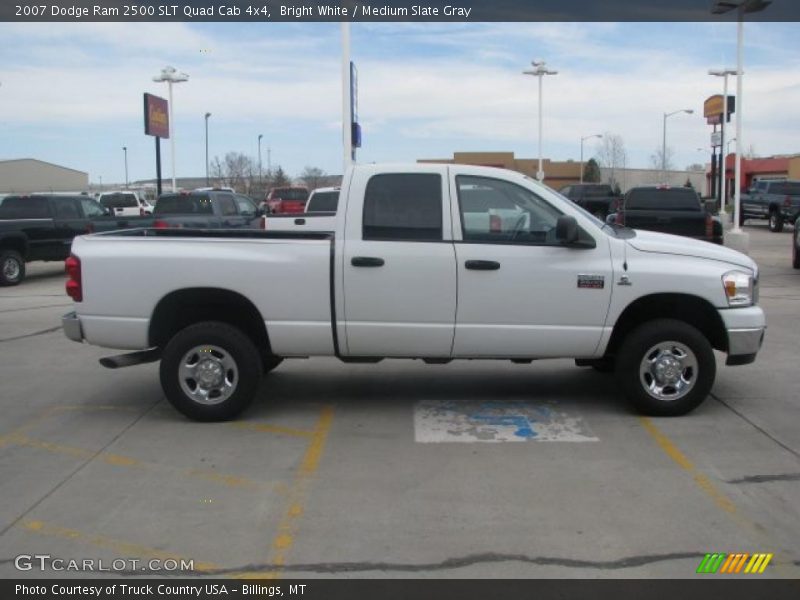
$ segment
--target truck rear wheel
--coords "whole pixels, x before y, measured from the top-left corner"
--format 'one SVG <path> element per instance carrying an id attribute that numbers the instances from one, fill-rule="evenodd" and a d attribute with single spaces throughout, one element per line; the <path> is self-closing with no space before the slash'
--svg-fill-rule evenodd
<path id="1" fill-rule="evenodd" d="M 716 365 L 712 347 L 703 334 L 695 328 L 685 322 L 671 319 L 657 319 L 643 324 L 632 331 L 624 341 L 617 357 L 616 366 L 617 378 L 627 397 L 641 413 L 657 416 L 676 416 L 686 414 L 702 403 L 709 394 L 715 378 Z"/>
<path id="2" fill-rule="evenodd" d="M 251 403 L 255 395 L 263 369 L 262 360 L 253 342 L 240 330 L 226 323 L 211 321 L 205 321 L 189 326 L 177 333 L 164 348 L 160 368 L 161 385 L 167 398 L 176 409 L 191 419 L 199 421 L 224 421 L 235 417 Z"/>
<path id="3" fill-rule="evenodd" d="M 800 219 L 795 221 L 793 237 L 792 260 L 792 265 L 794 269 L 800 269 Z"/>
<path id="4" fill-rule="evenodd" d="M 779 210 L 775 209 L 772 209 L 769 214 L 769 227 L 770 231 L 777 233 L 782 232 L 784 224 L 782 216 Z"/>
<path id="5" fill-rule="evenodd" d="M 25 262 L 21 255 L 16 250 L 2 250 L 0 253 L 0 286 L 11 286 L 18 285 L 24 279 L 25 273 Z"/>

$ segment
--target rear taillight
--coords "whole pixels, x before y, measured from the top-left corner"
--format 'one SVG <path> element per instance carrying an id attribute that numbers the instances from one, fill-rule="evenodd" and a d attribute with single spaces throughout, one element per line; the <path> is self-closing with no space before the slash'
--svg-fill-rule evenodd
<path id="1" fill-rule="evenodd" d="M 713 219 L 711 215 L 707 213 L 705 219 L 705 234 L 707 239 L 713 239 Z"/>
<path id="2" fill-rule="evenodd" d="M 81 264 L 80 259 L 74 255 L 70 255 L 65 261 L 65 270 L 69 279 L 66 283 L 66 294 L 76 302 L 82 302 L 82 287 Z"/>
<path id="3" fill-rule="evenodd" d="M 165 229 L 170 227 L 169 223 L 168 222 L 163 220 L 158 219 L 153 222 L 153 228 L 158 229 Z"/>

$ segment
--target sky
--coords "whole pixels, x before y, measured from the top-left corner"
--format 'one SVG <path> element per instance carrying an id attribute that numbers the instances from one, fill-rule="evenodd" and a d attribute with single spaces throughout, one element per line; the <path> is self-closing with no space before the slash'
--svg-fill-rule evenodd
<path id="1" fill-rule="evenodd" d="M 352 23 L 351 57 L 358 67 L 359 115 L 364 138 L 358 162 L 414 161 L 420 158 L 447 158 L 457 151 L 514 151 L 518 157 L 537 158 L 537 81 L 522 74 L 533 59 L 542 59 L 559 74 L 544 78 L 543 155 L 554 160 L 580 160 L 580 137 L 600 132 L 622 136 L 631 168 L 649 168 L 652 154 L 661 148 L 663 113 L 690 107 L 695 113 L 670 116 L 666 135 L 677 167 L 709 161 L 710 129 L 702 115 L 703 99 L 722 90 L 722 79 L 707 75 L 707 70 L 736 66 L 736 24 L 724 23 Z M 205 175 L 204 113 L 209 112 L 209 157 L 236 150 L 257 158 L 257 136 L 262 133 L 262 163 L 266 171 L 268 146 L 273 169 L 279 165 L 293 177 L 310 165 L 331 174 L 341 173 L 340 25 L 329 23 L 0 23 L 0 159 L 36 158 L 90 173 L 90 182 L 124 182 L 123 145 L 128 148 L 129 180 L 155 178 L 154 138 L 143 135 L 142 92 L 167 97 L 166 84 L 151 81 L 166 64 L 190 75 L 189 81 L 173 87 L 177 177 Z M 744 145 L 762 156 L 800 152 L 800 45 L 796 23 L 746 23 L 745 31 Z M 162 142 L 163 177 L 171 176 L 168 142 Z M 598 140 L 585 142 L 586 159 L 597 152 Z"/>

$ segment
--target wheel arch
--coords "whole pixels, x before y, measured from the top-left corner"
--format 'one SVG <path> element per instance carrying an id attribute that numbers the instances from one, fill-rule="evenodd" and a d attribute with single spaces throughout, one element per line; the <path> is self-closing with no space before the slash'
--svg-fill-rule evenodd
<path id="1" fill-rule="evenodd" d="M 223 288 L 207 287 L 196 287 L 172 291 L 159 300 L 150 319 L 148 338 L 150 346 L 163 348 L 177 332 L 195 323 L 205 321 L 220 321 L 238 328 L 253 341 L 265 364 L 268 359 L 274 358 L 264 320 L 259 310 L 249 299 L 237 292 Z"/>
<path id="2" fill-rule="evenodd" d="M 23 235 L 19 234 L 9 234 L 0 238 L 0 251 L 5 250 L 12 250 L 17 252 L 22 256 L 23 260 L 27 261 L 29 245 L 27 238 Z"/>
<path id="3" fill-rule="evenodd" d="M 629 304 L 616 320 L 605 352 L 605 356 L 612 356 L 616 354 L 625 338 L 636 327 L 648 321 L 663 318 L 670 318 L 685 322 L 699 330 L 708 340 L 712 347 L 727 353 L 728 347 L 727 330 L 717 309 L 707 300 L 701 297 L 689 294 L 673 293 L 659 293 L 642 296 Z"/>

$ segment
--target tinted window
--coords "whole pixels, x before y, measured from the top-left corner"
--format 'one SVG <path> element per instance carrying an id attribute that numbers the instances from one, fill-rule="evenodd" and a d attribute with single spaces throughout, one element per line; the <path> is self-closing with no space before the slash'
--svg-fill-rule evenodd
<path id="1" fill-rule="evenodd" d="M 584 197 L 604 197 L 613 196 L 613 192 L 610 186 L 606 185 L 588 185 L 582 187 Z"/>
<path id="2" fill-rule="evenodd" d="M 103 207 L 97 202 L 91 199 L 83 198 L 80 200 L 84 215 L 89 218 L 101 216 L 105 214 Z"/>
<path id="3" fill-rule="evenodd" d="M 442 239 L 442 206 L 441 177 L 437 174 L 388 174 L 371 176 L 366 188 L 363 217 L 363 240 L 405 240 L 430 241 Z"/>
<path id="4" fill-rule="evenodd" d="M 76 200 L 72 198 L 55 197 L 51 199 L 54 217 L 58 219 L 74 219 L 81 218 L 81 215 L 77 206 Z"/>
<path id="5" fill-rule="evenodd" d="M 770 186 L 769 192 L 773 194 L 796 196 L 800 195 L 800 182 L 783 182 L 779 183 L 775 183 Z"/>
<path id="6" fill-rule="evenodd" d="M 138 208 L 138 202 L 136 196 L 131 193 L 114 193 L 110 194 L 102 194 L 99 201 L 105 208 Z"/>
<path id="7" fill-rule="evenodd" d="M 339 191 L 332 191 L 328 192 L 324 192 L 314 193 L 307 206 L 306 211 L 309 212 L 336 212 L 338 204 L 339 195 Z"/>
<path id="8" fill-rule="evenodd" d="M 273 191 L 272 198 L 279 198 L 283 200 L 302 201 L 306 201 L 309 194 L 307 190 L 295 188 L 279 188 Z"/>
<path id="9" fill-rule="evenodd" d="M 46 197 L 30 197 L 8 196 L 3 201 L 2 205 L 0 205 L 0 218 L 7 219 L 25 219 L 50 218 L 51 216 Z"/>
<path id="10" fill-rule="evenodd" d="M 213 210 L 210 198 L 207 194 L 193 194 L 191 195 L 167 195 L 161 196 L 153 211 L 154 214 L 213 214 Z"/>
<path id="11" fill-rule="evenodd" d="M 667 189 L 651 188 L 640 188 L 629 191 L 625 204 L 625 209 L 646 210 L 689 210 L 700 211 L 701 207 L 698 195 L 695 191 L 687 188 L 671 188 Z"/>
<path id="12" fill-rule="evenodd" d="M 556 243 L 555 228 L 557 220 L 561 213 L 533 192 L 518 185 L 502 180 L 481 177 L 465 176 L 458 176 L 456 180 L 464 240 L 494 243 L 508 242 L 538 244 Z"/>
<path id="13" fill-rule="evenodd" d="M 226 195 L 218 195 L 218 201 L 220 208 L 220 214 L 223 216 L 235 216 L 238 214 L 236 204 L 232 196 Z"/>
<path id="14" fill-rule="evenodd" d="M 246 216 L 254 216 L 256 211 L 256 206 L 253 200 L 245 196 L 240 195 L 236 195 L 234 198 L 238 206 L 239 214 Z"/>

